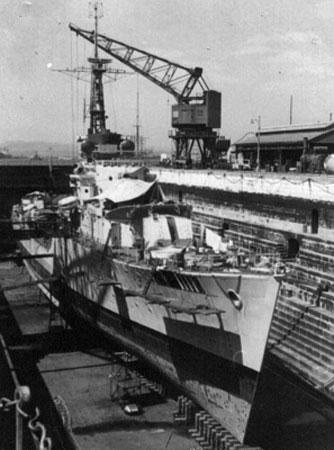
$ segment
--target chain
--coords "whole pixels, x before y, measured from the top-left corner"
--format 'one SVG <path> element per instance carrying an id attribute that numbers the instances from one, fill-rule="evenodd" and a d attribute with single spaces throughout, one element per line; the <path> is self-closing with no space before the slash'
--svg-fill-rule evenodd
<path id="1" fill-rule="evenodd" d="M 14 397 L 13 401 L 3 396 L 0 400 L 0 412 L 6 412 L 10 411 L 14 406 L 17 413 L 22 418 L 28 420 L 27 425 L 30 430 L 35 443 L 38 450 L 52 450 L 52 443 L 51 438 L 46 436 L 47 432 L 45 427 L 38 419 L 40 416 L 40 412 L 39 408 L 35 407 L 35 415 L 33 416 L 25 412 L 22 408 L 22 404 L 30 402 L 30 389 L 26 386 L 19 386 L 15 391 Z"/>
<path id="2" fill-rule="evenodd" d="M 37 420 L 40 416 L 40 412 L 38 408 L 36 406 L 35 412 L 35 416 L 29 420 L 28 425 L 28 427 L 31 431 L 34 439 L 37 444 L 38 442 L 38 450 L 51 450 L 52 448 L 52 443 L 51 438 L 47 437 L 46 436 L 46 429 L 44 425 L 40 422 Z"/>
<path id="3" fill-rule="evenodd" d="M 17 404 L 18 402 L 18 400 L 11 400 L 5 397 L 4 397 L 0 399 L 0 412 L 5 411 L 3 412 L 8 412 L 11 408 L 13 406 Z"/>

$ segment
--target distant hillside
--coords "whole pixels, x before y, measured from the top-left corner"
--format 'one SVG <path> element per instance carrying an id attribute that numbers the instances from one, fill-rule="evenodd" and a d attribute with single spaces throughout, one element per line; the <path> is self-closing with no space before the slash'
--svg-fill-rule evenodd
<path id="1" fill-rule="evenodd" d="M 8 141 L 6 142 L 0 143 L 0 151 L 3 149 L 7 149 L 11 157 L 26 157 L 30 158 L 36 155 L 36 153 L 41 157 L 48 157 L 51 153 L 53 157 L 72 157 L 72 144 L 64 144 L 54 143 L 39 141 L 28 142 L 24 141 Z"/>

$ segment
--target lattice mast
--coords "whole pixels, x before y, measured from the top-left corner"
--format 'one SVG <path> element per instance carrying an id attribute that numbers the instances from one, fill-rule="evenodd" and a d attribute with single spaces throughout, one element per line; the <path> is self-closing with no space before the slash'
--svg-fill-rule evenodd
<path id="1" fill-rule="evenodd" d="M 94 57 L 87 60 L 91 63 L 91 78 L 90 101 L 89 112 L 90 110 L 90 125 L 88 131 L 88 135 L 103 132 L 106 128 L 106 121 L 105 108 L 103 84 L 103 76 L 107 69 L 106 64 L 110 63 L 111 59 L 103 59 L 98 57 L 98 18 L 102 16 L 102 12 L 98 2 L 93 2 L 93 11 L 95 27 L 93 35 L 94 43 Z"/>

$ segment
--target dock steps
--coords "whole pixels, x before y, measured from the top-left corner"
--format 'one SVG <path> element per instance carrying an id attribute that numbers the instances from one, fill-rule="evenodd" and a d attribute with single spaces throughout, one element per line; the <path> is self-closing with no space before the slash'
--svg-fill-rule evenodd
<path id="1" fill-rule="evenodd" d="M 178 397 L 178 408 L 173 414 L 174 421 L 181 424 L 189 424 L 193 422 L 195 415 L 196 406 L 195 405 L 191 400 L 186 397 L 182 395 Z"/>
<path id="2" fill-rule="evenodd" d="M 331 382 L 333 375 L 334 353 L 334 340 L 333 336 L 334 328 L 334 317 L 332 312 L 322 307 L 325 297 L 329 299 L 328 291 L 321 294 L 320 306 L 314 303 L 317 293 L 317 285 L 306 284 L 307 296 L 303 295 L 304 289 L 291 285 L 292 295 L 286 285 L 281 291 L 273 319 L 268 342 L 268 350 L 274 355 L 290 370 L 314 386 L 331 396 L 333 395 L 333 386 Z"/>

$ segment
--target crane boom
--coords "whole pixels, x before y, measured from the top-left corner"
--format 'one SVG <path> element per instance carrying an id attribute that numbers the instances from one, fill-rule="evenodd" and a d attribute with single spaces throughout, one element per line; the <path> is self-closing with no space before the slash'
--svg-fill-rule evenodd
<path id="1" fill-rule="evenodd" d="M 192 101 L 202 99 L 202 93 L 209 90 L 207 84 L 202 75 L 203 70 L 199 67 L 189 68 L 152 54 L 103 35 L 98 33 L 95 37 L 95 32 L 84 30 L 71 23 L 69 27 L 72 31 L 79 35 L 118 60 L 131 68 L 173 95 L 179 104 L 188 104 Z M 201 96 L 190 96 L 196 87 L 200 87 L 201 91 Z"/>

